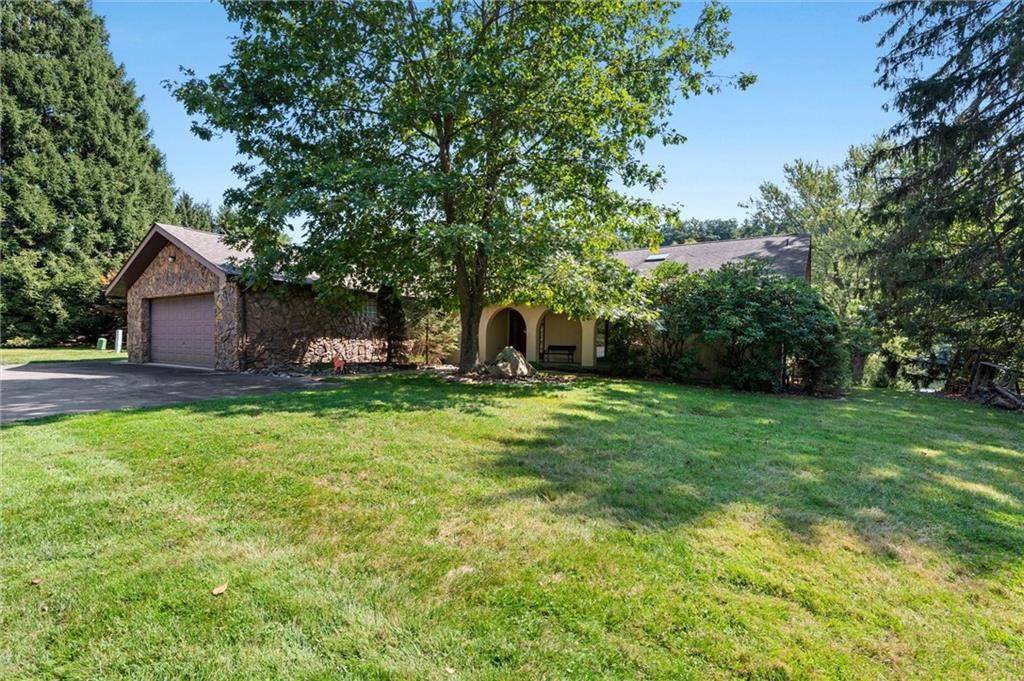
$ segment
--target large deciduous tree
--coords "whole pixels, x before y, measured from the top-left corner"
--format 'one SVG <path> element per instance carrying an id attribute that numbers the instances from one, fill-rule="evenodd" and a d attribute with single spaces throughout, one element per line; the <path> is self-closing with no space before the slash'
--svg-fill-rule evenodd
<path id="1" fill-rule="evenodd" d="M 233 134 L 246 161 L 237 168 L 245 186 L 229 195 L 249 228 L 245 239 L 256 254 L 255 276 L 282 269 L 298 276 L 316 270 L 325 294 L 355 278 L 457 303 L 461 316 L 460 369 L 468 370 L 478 363 L 478 324 L 485 304 L 512 299 L 545 303 L 572 312 L 606 303 L 622 273 L 606 254 L 625 237 L 655 244 L 660 210 L 621 188 L 655 189 L 662 181 L 662 169 L 646 166 L 640 158 L 650 139 L 672 144 L 684 141 L 666 120 L 676 99 L 712 91 L 728 80 L 745 87 L 753 78 L 720 79 L 709 71 L 713 61 L 731 49 L 725 27 L 729 10 L 714 4 L 705 6 L 691 29 L 676 25 L 673 2 L 537 2 L 506 0 L 449 0 L 428 6 L 412 2 L 295 3 L 224 2 L 229 18 L 241 26 L 229 65 L 204 80 L 187 71 L 186 81 L 171 86 L 196 120 L 194 130 L 204 138 L 222 131 Z M 280 248 L 280 233 L 300 222 L 305 243 Z"/>
<path id="2" fill-rule="evenodd" d="M 870 246 L 871 224 L 868 213 L 877 191 L 875 176 L 866 171 L 867 157 L 871 152 L 871 147 L 852 147 L 843 165 L 827 166 L 799 159 L 783 167 L 784 185 L 764 181 L 759 188 L 759 194 L 744 205 L 751 211 L 742 228 L 742 235 L 807 233 L 813 237 L 812 282 L 840 320 L 849 323 L 861 317 L 873 296 L 873 283 L 864 256 Z"/>
<path id="3" fill-rule="evenodd" d="M 147 119 L 133 85 L 107 51 L 108 38 L 102 22 L 84 2 L 72 0 L 59 3 L 36 1 L 5 2 L 0 6 L 2 139 L 0 146 L 2 218 L 0 233 L 0 275 L 3 291 L 0 300 L 1 333 L 5 341 L 47 342 L 109 329 L 114 320 L 103 300 L 102 279 L 120 265 L 153 220 L 171 216 L 171 183 L 160 154 L 150 140 Z"/>
<path id="4" fill-rule="evenodd" d="M 894 93 L 892 107 L 901 117 L 887 134 L 893 146 L 881 149 L 876 158 L 898 169 L 887 181 L 875 207 L 875 219 L 886 228 L 876 247 L 876 264 L 889 322 L 922 345 L 942 340 L 1024 358 L 1024 80 L 1024 2 L 888 2 L 864 18 L 891 20 L 879 44 L 888 50 L 879 62 L 879 85 Z"/>

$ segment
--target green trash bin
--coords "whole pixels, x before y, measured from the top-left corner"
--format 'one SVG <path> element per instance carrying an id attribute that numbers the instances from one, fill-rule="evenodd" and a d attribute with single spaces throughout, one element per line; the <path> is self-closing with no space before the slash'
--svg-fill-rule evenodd
<path id="1" fill-rule="evenodd" d="M 106 346 L 107 342 L 106 338 L 100 337 L 102 338 L 98 338 L 96 345 L 96 349 L 101 351 L 106 350 Z"/>

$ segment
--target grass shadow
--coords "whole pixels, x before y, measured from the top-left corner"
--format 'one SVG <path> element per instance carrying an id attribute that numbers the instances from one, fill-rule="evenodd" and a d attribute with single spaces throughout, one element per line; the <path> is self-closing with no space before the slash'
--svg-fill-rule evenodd
<path id="1" fill-rule="evenodd" d="M 464 384 L 419 374 L 356 377 L 312 390 L 132 410 L 132 414 L 170 410 L 225 420 L 225 427 L 240 427 L 230 420 L 267 414 L 302 414 L 339 421 L 366 415 L 450 410 L 496 421 L 474 466 L 478 474 L 494 484 L 469 501 L 487 509 L 529 498 L 541 499 L 555 513 L 591 518 L 637 532 L 670 530 L 705 523 L 723 508 L 754 504 L 797 540 L 817 543 L 821 526 L 841 522 L 880 557 L 897 559 L 901 542 L 932 546 L 977 573 L 1020 562 L 1024 551 L 1024 421 L 1020 417 L 934 397 L 861 390 L 845 401 L 782 397 L 587 377 L 568 384 Z M 4 429 L 29 429 L 75 416 L 62 416 L 5 424 Z"/>
<path id="2" fill-rule="evenodd" d="M 640 530 L 662 530 L 702 522 L 718 509 L 737 504 L 756 504 L 801 542 L 819 541 L 817 529 L 836 522 L 852 529 L 874 553 L 887 558 L 895 557 L 902 542 L 925 544 L 952 556 L 973 572 L 983 572 L 1021 561 L 1024 549 L 1024 426 L 1017 416 L 943 402 L 940 398 L 864 391 L 845 401 L 756 395 L 662 385 L 607 382 L 589 390 L 583 399 L 555 412 L 534 433 L 503 439 L 499 458 L 482 466 L 490 476 L 517 479 L 514 489 L 479 501 L 483 506 L 531 496 L 550 501 L 558 513 L 588 516 Z M 1013 446 L 1013 432 L 1023 434 Z"/>
<path id="3" fill-rule="evenodd" d="M 205 401 L 186 405 L 188 412 L 224 417 L 255 416 L 267 413 L 302 413 L 324 418 L 341 419 L 372 413 L 441 410 L 455 410 L 463 413 L 480 415 L 503 399 L 518 397 L 526 398 L 562 392 L 569 388 L 570 384 L 548 383 L 502 383 L 466 384 L 413 373 L 403 373 L 384 376 L 357 376 L 321 384 L 314 390 L 279 393 L 266 396 Z"/>

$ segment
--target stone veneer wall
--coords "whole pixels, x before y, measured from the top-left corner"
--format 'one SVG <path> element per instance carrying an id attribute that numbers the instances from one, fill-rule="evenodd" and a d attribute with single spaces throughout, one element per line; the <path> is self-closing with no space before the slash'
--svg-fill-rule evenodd
<path id="1" fill-rule="evenodd" d="M 317 362 L 330 363 L 336 354 L 350 362 L 376 362 L 385 360 L 385 344 L 375 331 L 376 319 L 359 311 L 331 310 L 318 303 L 310 287 L 288 286 L 273 292 L 249 290 L 243 294 L 244 336 L 241 340 L 241 362 L 244 368 L 261 369 L 276 366 L 306 366 Z"/>
<path id="2" fill-rule="evenodd" d="M 150 360 L 149 353 L 150 314 L 149 299 L 170 296 L 214 293 L 216 338 L 214 344 L 215 368 L 232 371 L 239 370 L 239 296 L 237 284 L 225 280 L 173 244 L 167 244 L 127 292 L 128 345 L 129 362 L 146 362 Z M 168 261 L 172 255 L 175 261 Z"/>

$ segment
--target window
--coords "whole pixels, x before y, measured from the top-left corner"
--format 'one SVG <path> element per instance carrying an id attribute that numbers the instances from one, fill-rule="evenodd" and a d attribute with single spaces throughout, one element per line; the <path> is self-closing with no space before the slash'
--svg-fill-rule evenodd
<path id="1" fill-rule="evenodd" d="M 372 297 L 369 297 L 365 300 L 362 314 L 367 319 L 372 320 L 376 320 L 378 316 L 377 303 L 376 299 Z"/>
<path id="2" fill-rule="evenodd" d="M 596 359 L 605 359 L 607 354 L 608 332 L 609 323 L 605 320 L 598 320 L 595 327 L 595 353 Z"/>

